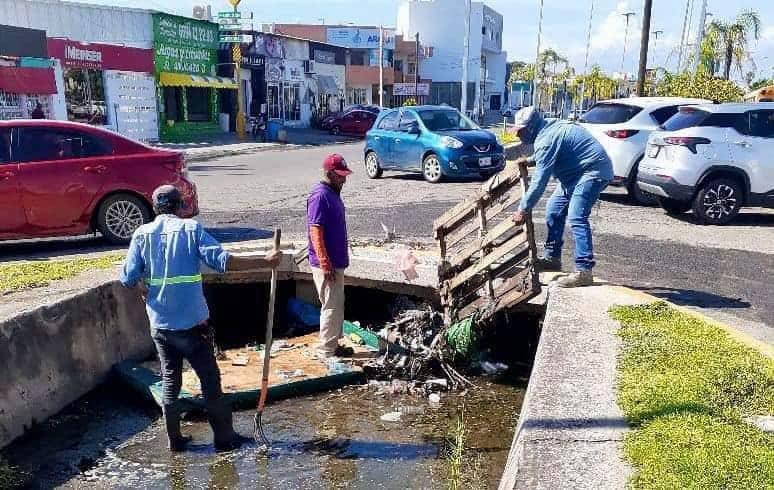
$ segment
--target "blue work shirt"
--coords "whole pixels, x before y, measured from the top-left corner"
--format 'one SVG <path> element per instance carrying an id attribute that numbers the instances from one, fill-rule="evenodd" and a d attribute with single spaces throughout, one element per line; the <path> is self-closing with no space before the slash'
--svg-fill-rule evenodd
<path id="1" fill-rule="evenodd" d="M 133 235 L 119 281 L 126 287 L 132 287 L 141 280 L 145 282 L 148 288 L 146 309 L 152 328 L 168 330 L 186 330 L 194 327 L 209 319 L 209 310 L 204 296 L 200 268 L 201 261 L 221 273 L 225 272 L 229 255 L 213 237 L 207 233 L 199 223 L 190 219 L 184 219 L 168 214 L 157 216 L 155 220 L 138 228 Z"/>
<path id="2" fill-rule="evenodd" d="M 536 167 L 530 186 L 519 207 L 523 211 L 532 209 L 538 202 L 552 176 L 558 180 L 564 188 L 571 188 L 583 181 L 593 179 L 612 180 L 613 176 L 612 162 L 602 146 L 585 128 L 567 121 L 552 120 L 546 122 L 535 140 L 533 157 Z"/>

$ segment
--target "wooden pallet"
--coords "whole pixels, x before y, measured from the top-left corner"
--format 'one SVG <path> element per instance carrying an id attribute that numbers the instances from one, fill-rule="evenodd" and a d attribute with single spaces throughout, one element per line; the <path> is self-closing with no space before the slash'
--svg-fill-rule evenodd
<path id="1" fill-rule="evenodd" d="M 452 322 L 469 316 L 478 311 L 482 317 L 487 317 L 502 309 L 509 308 L 540 294 L 540 285 L 534 265 L 537 256 L 532 217 L 528 216 L 525 225 L 516 226 L 511 219 L 528 186 L 528 172 L 526 164 L 521 161 L 511 164 L 484 184 L 472 195 L 446 212 L 434 222 L 434 233 L 440 249 L 439 281 L 442 305 L 445 310 L 447 322 Z"/>

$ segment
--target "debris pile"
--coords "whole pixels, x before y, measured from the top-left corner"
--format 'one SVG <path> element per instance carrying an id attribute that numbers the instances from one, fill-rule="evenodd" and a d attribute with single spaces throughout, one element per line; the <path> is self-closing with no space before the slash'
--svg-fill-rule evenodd
<path id="1" fill-rule="evenodd" d="M 385 325 L 377 334 L 386 343 L 386 351 L 377 360 L 365 366 L 366 372 L 373 376 L 417 381 L 437 378 L 437 374 L 443 374 L 452 390 L 473 385 L 452 366 L 457 352 L 450 347 L 446 337 L 447 329 L 444 324 L 442 315 L 428 305 L 417 305 L 404 297 L 399 297 L 392 308 L 394 320 Z"/>

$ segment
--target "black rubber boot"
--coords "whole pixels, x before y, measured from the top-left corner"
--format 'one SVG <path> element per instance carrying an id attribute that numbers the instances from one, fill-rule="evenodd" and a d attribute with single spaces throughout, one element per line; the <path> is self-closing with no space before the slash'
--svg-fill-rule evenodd
<path id="1" fill-rule="evenodd" d="M 562 265 L 561 258 L 557 257 L 557 258 L 541 256 L 537 258 L 535 265 L 537 272 L 550 272 L 552 271 L 557 272 L 561 271 Z"/>
<path id="2" fill-rule="evenodd" d="M 238 448 L 253 439 L 242 436 L 233 430 L 233 418 L 230 404 L 223 396 L 219 399 L 211 402 L 207 402 L 208 419 L 213 430 L 215 450 L 219 452 L 230 451 Z"/>
<path id="3" fill-rule="evenodd" d="M 188 444 L 192 439 L 190 436 L 183 436 L 180 429 L 181 419 L 181 411 L 177 402 L 170 405 L 164 405 L 162 408 L 165 427 L 168 439 L 168 449 L 173 452 L 184 452 Z"/>

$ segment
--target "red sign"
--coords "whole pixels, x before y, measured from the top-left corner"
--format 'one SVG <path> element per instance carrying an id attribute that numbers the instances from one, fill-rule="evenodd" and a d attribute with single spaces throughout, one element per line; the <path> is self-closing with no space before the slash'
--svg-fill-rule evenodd
<path id="1" fill-rule="evenodd" d="M 103 70 L 119 70 L 150 73 L 154 72 L 153 50 L 98 43 L 84 43 L 70 40 L 49 38 L 48 43 L 49 56 L 59 59 L 64 67 L 76 67 Z"/>
<path id="2" fill-rule="evenodd" d="M 53 94 L 57 93 L 53 69 L 49 69 L 13 67 L 6 67 L 0 67 L 0 90 L 12 93 L 29 94 Z"/>

